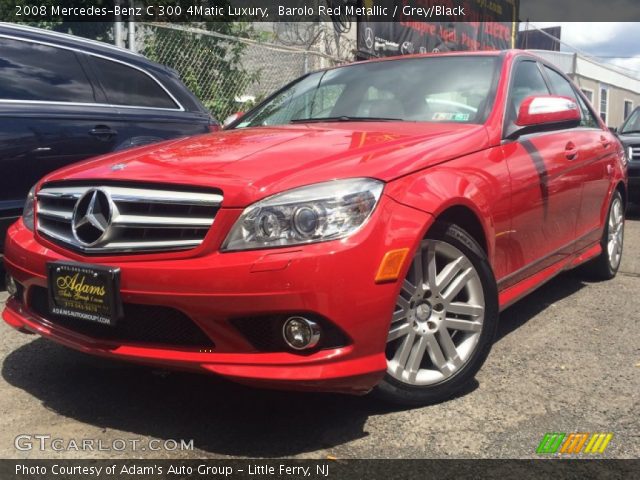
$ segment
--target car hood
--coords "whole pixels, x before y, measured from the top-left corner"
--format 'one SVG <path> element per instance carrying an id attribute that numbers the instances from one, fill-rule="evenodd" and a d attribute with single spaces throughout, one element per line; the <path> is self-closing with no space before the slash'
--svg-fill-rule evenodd
<path id="1" fill-rule="evenodd" d="M 635 145 L 640 144 L 640 134 L 622 134 L 620 133 L 617 135 L 620 141 L 626 146 L 631 145 Z"/>
<path id="2" fill-rule="evenodd" d="M 420 169 L 488 147 L 488 136 L 483 125 L 439 124 L 404 122 L 357 122 L 353 123 L 318 123 L 231 130 L 166 142 L 107 155 L 60 170 L 47 177 L 44 181 L 99 181 L 146 182 L 219 188 L 224 192 L 224 207 L 244 207 L 261 198 L 295 187 L 339 178 L 368 177 L 389 181 Z"/>

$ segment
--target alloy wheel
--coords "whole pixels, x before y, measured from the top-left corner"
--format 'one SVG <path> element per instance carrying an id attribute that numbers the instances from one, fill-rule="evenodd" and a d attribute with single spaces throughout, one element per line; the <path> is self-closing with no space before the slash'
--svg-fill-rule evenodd
<path id="1" fill-rule="evenodd" d="M 608 231 L 607 252 L 609 260 L 609 264 L 612 270 L 616 270 L 618 268 L 621 258 L 623 246 L 624 230 L 624 218 L 622 202 L 620 198 L 616 197 L 614 199 L 610 209 L 608 223 Z"/>
<path id="2" fill-rule="evenodd" d="M 398 381 L 415 386 L 431 385 L 442 382 L 462 369 L 470 359 L 477 346 L 482 332 L 485 310 L 485 300 L 480 276 L 470 260 L 457 248 L 448 243 L 437 240 L 425 240 L 418 249 L 398 297 L 387 340 L 387 373 Z"/>

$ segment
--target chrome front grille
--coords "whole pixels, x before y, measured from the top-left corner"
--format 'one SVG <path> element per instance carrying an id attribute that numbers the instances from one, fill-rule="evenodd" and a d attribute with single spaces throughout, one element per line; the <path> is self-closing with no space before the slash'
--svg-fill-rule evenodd
<path id="1" fill-rule="evenodd" d="M 194 248 L 201 244 L 212 224 L 223 199 L 221 194 L 142 187 L 102 185 L 45 185 L 37 194 L 37 228 L 39 233 L 55 243 L 89 254 L 102 254 L 185 250 Z"/>
<path id="2" fill-rule="evenodd" d="M 631 146 L 630 149 L 630 158 L 628 158 L 632 161 L 640 161 L 640 145 L 636 146 Z"/>

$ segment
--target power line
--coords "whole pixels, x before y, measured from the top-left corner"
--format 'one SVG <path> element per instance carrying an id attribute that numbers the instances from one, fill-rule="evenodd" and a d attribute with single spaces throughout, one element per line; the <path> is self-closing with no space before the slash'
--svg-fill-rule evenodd
<path id="1" fill-rule="evenodd" d="M 581 50 L 574 46 L 558 38 L 546 31 L 540 28 L 533 23 L 527 22 L 527 27 L 524 31 L 528 30 L 528 26 L 530 26 L 544 35 L 556 41 L 560 44 L 572 50 L 576 53 L 586 58 L 597 62 L 597 59 L 602 58 L 622 58 L 620 59 L 629 58 L 639 58 L 637 57 L 607 57 L 594 55 Z M 630 73 L 619 72 L 626 75 L 633 74 L 634 79 L 640 75 L 640 70 L 633 69 L 606 62 L 612 68 L 628 72 Z"/>

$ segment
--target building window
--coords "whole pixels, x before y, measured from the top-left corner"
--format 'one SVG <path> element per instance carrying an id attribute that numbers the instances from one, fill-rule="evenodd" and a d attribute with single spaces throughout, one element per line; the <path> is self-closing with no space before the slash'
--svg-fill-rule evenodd
<path id="1" fill-rule="evenodd" d="M 584 89 L 581 89 L 582 92 L 588 100 L 590 104 L 593 104 L 593 93 L 595 93 L 591 90 L 587 89 L 582 88 Z"/>
<path id="2" fill-rule="evenodd" d="M 600 116 L 603 121 L 607 126 L 608 114 L 608 94 L 609 92 L 607 88 L 600 88 Z"/>
<path id="3" fill-rule="evenodd" d="M 624 119 L 626 120 L 632 112 L 633 110 L 633 102 L 629 100 L 625 100 L 624 103 Z"/>

